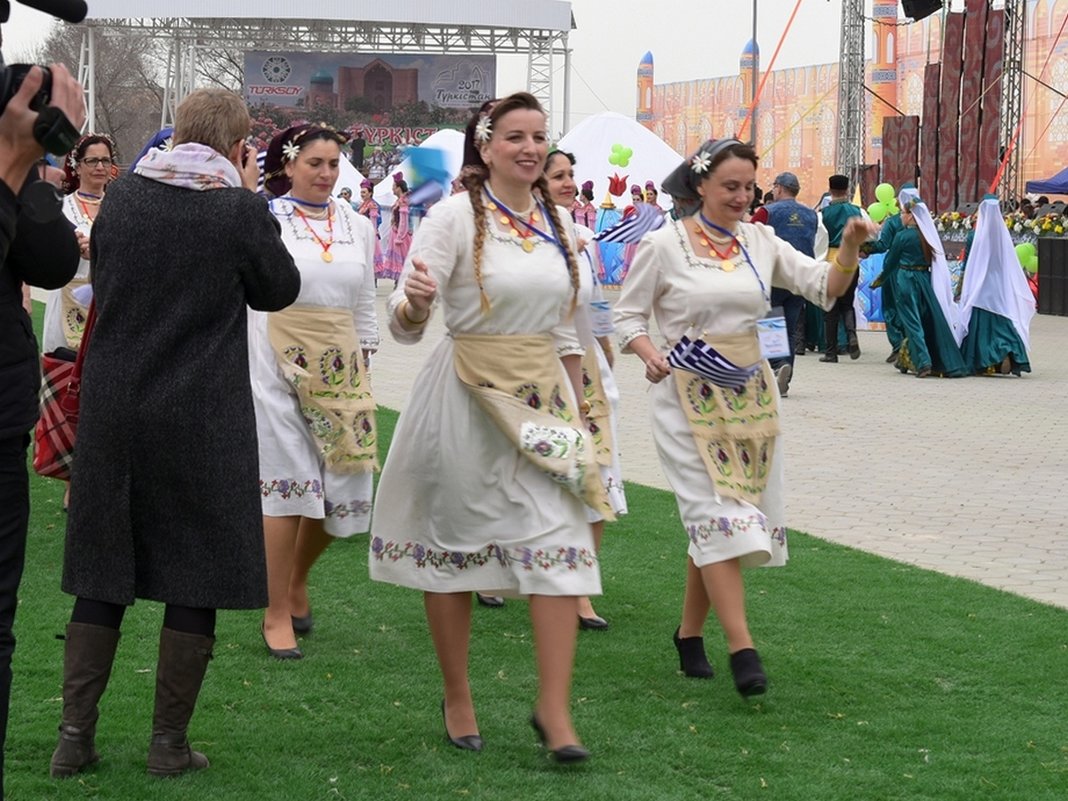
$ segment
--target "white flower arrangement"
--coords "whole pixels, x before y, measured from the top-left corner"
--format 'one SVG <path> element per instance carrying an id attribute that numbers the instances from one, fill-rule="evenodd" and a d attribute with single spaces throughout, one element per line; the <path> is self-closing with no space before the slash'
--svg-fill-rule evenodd
<path id="1" fill-rule="evenodd" d="M 296 160 L 299 155 L 300 147 L 291 141 L 292 142 L 286 142 L 282 147 L 283 160 L 291 162 Z"/>
<path id="2" fill-rule="evenodd" d="M 711 165 L 711 158 L 707 153 L 699 152 L 691 158 L 691 169 L 697 174 L 702 175 L 707 172 Z"/>
<path id="3" fill-rule="evenodd" d="M 492 122 L 488 114 L 481 114 L 474 130 L 474 137 L 475 141 L 481 144 L 488 142 L 492 134 Z"/>

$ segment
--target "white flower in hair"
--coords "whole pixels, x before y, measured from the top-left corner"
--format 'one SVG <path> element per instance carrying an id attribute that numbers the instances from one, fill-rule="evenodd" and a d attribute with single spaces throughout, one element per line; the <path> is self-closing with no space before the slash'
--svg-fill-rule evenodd
<path id="1" fill-rule="evenodd" d="M 76 157 L 73 152 L 68 155 L 68 162 L 70 166 L 71 170 L 76 170 L 78 162 Z"/>
<path id="2" fill-rule="evenodd" d="M 492 132 L 492 122 L 488 114 L 481 114 L 475 127 L 474 134 L 475 140 L 480 143 L 485 143 L 491 138 Z"/>
<path id="3" fill-rule="evenodd" d="M 300 147 L 292 142 L 286 142 L 282 147 L 282 153 L 285 161 L 294 161 L 298 156 L 300 151 Z"/>
<path id="4" fill-rule="evenodd" d="M 167 137 L 162 143 L 161 149 L 165 151 L 171 151 L 173 148 L 173 137 Z"/>
<path id="5" fill-rule="evenodd" d="M 691 158 L 691 168 L 695 173 L 703 175 L 710 167 L 711 163 L 711 159 L 707 153 L 706 153 L 700 151 Z"/>

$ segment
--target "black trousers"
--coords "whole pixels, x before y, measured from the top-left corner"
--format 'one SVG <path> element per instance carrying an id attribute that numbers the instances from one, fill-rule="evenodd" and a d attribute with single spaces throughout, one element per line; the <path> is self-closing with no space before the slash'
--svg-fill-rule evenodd
<path id="1" fill-rule="evenodd" d="M 803 323 L 803 316 L 805 305 L 805 299 L 801 296 L 791 293 L 784 289 L 773 287 L 771 291 L 771 303 L 773 307 L 778 306 L 783 307 L 788 339 L 791 345 L 791 354 L 787 357 L 770 360 L 770 365 L 774 370 L 785 364 L 793 365 L 796 351 L 796 344 L 800 327 Z"/>
<path id="2" fill-rule="evenodd" d="M 834 305 L 824 316 L 824 333 L 827 346 L 826 355 L 837 355 L 839 344 L 838 330 L 840 321 L 844 322 L 848 343 L 853 344 L 856 340 L 856 317 L 854 305 L 854 300 L 858 283 L 859 271 L 853 275 L 853 279 L 846 293 L 837 299 Z"/>
<path id="3" fill-rule="evenodd" d="M 27 433 L 17 436 L 0 439 L 0 799 L 3 799 L 3 752 L 6 738 L 12 678 L 11 662 L 15 646 L 13 626 L 17 603 L 17 594 L 24 566 L 29 514 L 29 482 L 26 464 L 27 450 L 30 439 Z"/>

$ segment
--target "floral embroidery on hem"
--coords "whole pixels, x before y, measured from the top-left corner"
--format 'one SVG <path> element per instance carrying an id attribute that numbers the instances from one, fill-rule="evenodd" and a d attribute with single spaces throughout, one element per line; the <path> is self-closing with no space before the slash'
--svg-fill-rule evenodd
<path id="1" fill-rule="evenodd" d="M 406 559 L 412 560 L 417 568 L 450 568 L 459 571 L 495 564 L 504 567 L 516 565 L 527 571 L 541 570 L 546 571 L 559 570 L 574 571 L 584 568 L 597 568 L 597 556 L 593 550 L 585 548 L 563 547 L 534 549 L 527 547 L 504 548 L 493 543 L 477 551 L 469 552 L 440 550 L 414 542 L 385 541 L 380 537 L 373 537 L 371 543 L 371 555 L 375 560 L 396 562 Z"/>
<path id="2" fill-rule="evenodd" d="M 768 531 L 767 518 L 762 514 L 754 514 L 744 517 L 730 517 L 726 516 L 710 519 L 707 523 L 691 524 L 685 527 L 690 540 L 695 544 L 708 541 L 720 535 L 729 539 L 735 536 L 748 533 L 753 529 Z M 774 539 L 778 539 L 781 544 L 785 544 L 785 528 L 777 527 L 768 533 Z"/>
<path id="3" fill-rule="evenodd" d="M 293 479 L 273 479 L 269 482 L 261 479 L 260 484 L 260 492 L 265 499 L 274 494 L 279 495 L 284 501 L 293 497 L 300 498 L 307 494 L 312 494 L 318 499 L 322 499 L 322 482 L 318 479 L 312 479 L 301 482 Z"/>

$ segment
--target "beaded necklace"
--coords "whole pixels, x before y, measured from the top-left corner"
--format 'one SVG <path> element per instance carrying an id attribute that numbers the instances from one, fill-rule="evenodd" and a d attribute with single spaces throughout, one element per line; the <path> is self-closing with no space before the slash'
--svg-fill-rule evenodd
<path id="1" fill-rule="evenodd" d="M 301 220 L 309 234 L 315 239 L 322 249 L 321 257 L 324 262 L 331 263 L 334 259 L 333 255 L 329 252 L 330 248 L 334 243 L 333 228 L 333 214 L 331 209 L 327 206 L 327 240 L 321 238 L 308 222 L 308 218 L 298 207 L 294 206 L 294 211 Z"/>

